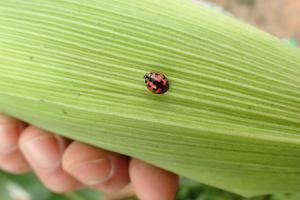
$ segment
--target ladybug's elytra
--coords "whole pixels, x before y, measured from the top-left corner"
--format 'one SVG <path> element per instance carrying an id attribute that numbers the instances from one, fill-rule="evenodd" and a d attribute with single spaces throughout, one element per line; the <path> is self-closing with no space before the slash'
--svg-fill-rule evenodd
<path id="1" fill-rule="evenodd" d="M 159 73 L 153 72 L 149 72 L 151 73 L 146 73 L 144 76 L 145 82 L 147 86 L 148 90 L 156 94 L 162 94 L 166 92 L 169 88 L 169 84 L 168 80 L 165 75 Z"/>

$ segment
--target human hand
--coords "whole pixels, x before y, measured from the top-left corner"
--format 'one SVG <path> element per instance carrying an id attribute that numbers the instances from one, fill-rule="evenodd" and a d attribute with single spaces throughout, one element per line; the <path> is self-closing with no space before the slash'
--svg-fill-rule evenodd
<path id="1" fill-rule="evenodd" d="M 65 192 L 77 189 L 86 186 L 100 190 L 108 194 L 117 192 L 130 183 L 131 183 L 134 191 L 141 200 L 170 200 L 174 198 L 178 183 L 178 176 L 172 173 L 156 167 L 134 158 L 129 158 L 123 155 L 101 149 L 79 142 L 70 140 L 28 124 L 4 114 L 0 114 L 0 168 L 8 172 L 15 173 L 22 173 L 31 170 L 36 174 L 44 185 L 51 190 L 57 192 Z"/>

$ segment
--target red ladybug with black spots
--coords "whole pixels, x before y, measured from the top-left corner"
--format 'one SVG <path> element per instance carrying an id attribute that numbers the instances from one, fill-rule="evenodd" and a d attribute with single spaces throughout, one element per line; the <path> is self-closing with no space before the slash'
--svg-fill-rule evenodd
<path id="1" fill-rule="evenodd" d="M 144 76 L 145 82 L 147 86 L 148 90 L 156 94 L 162 94 L 168 91 L 169 87 L 169 83 L 168 80 L 165 75 L 159 73 L 153 72 L 149 72 L 151 73 L 146 73 Z"/>

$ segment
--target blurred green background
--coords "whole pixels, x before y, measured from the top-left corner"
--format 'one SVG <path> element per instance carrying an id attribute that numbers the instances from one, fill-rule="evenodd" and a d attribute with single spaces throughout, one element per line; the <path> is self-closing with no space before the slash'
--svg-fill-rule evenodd
<path id="1" fill-rule="evenodd" d="M 300 0 L 210 0 L 207 2 L 212 2 L 241 20 L 259 28 L 271 34 L 280 38 L 291 38 L 300 41 Z M 203 0 L 197 0 L 200 2 L 204 2 Z"/>
<path id="2" fill-rule="evenodd" d="M 100 193 L 94 190 L 84 189 L 74 192 L 59 194 L 52 193 L 43 186 L 37 179 L 33 174 L 15 175 L 7 174 L 9 173 L 0 172 L 0 199 L 3 200 L 118 200 L 111 197 L 105 197 Z M 192 181 L 188 179 L 182 178 L 175 200 L 300 200 L 300 193 L 290 194 L 277 194 L 267 195 L 250 198 L 246 198 L 218 189 L 211 187 Z M 137 198 L 133 197 L 125 197 L 121 200 L 137 200 Z"/>

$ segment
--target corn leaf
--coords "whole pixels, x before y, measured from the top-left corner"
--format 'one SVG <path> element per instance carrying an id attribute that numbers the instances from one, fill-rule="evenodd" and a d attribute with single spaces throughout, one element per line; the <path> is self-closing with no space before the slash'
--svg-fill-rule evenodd
<path id="1" fill-rule="evenodd" d="M 138 158 L 192 179 L 246 196 L 250 196 L 275 192 L 294 192 L 300 189 L 300 51 L 267 34 L 234 19 L 204 8 L 191 0 L 88 0 L 0 0 L 0 110 L 30 123 L 70 138 Z M 155 95 L 147 91 L 142 75 L 151 71 L 164 73 L 170 81 L 170 89 L 165 95 Z"/>

